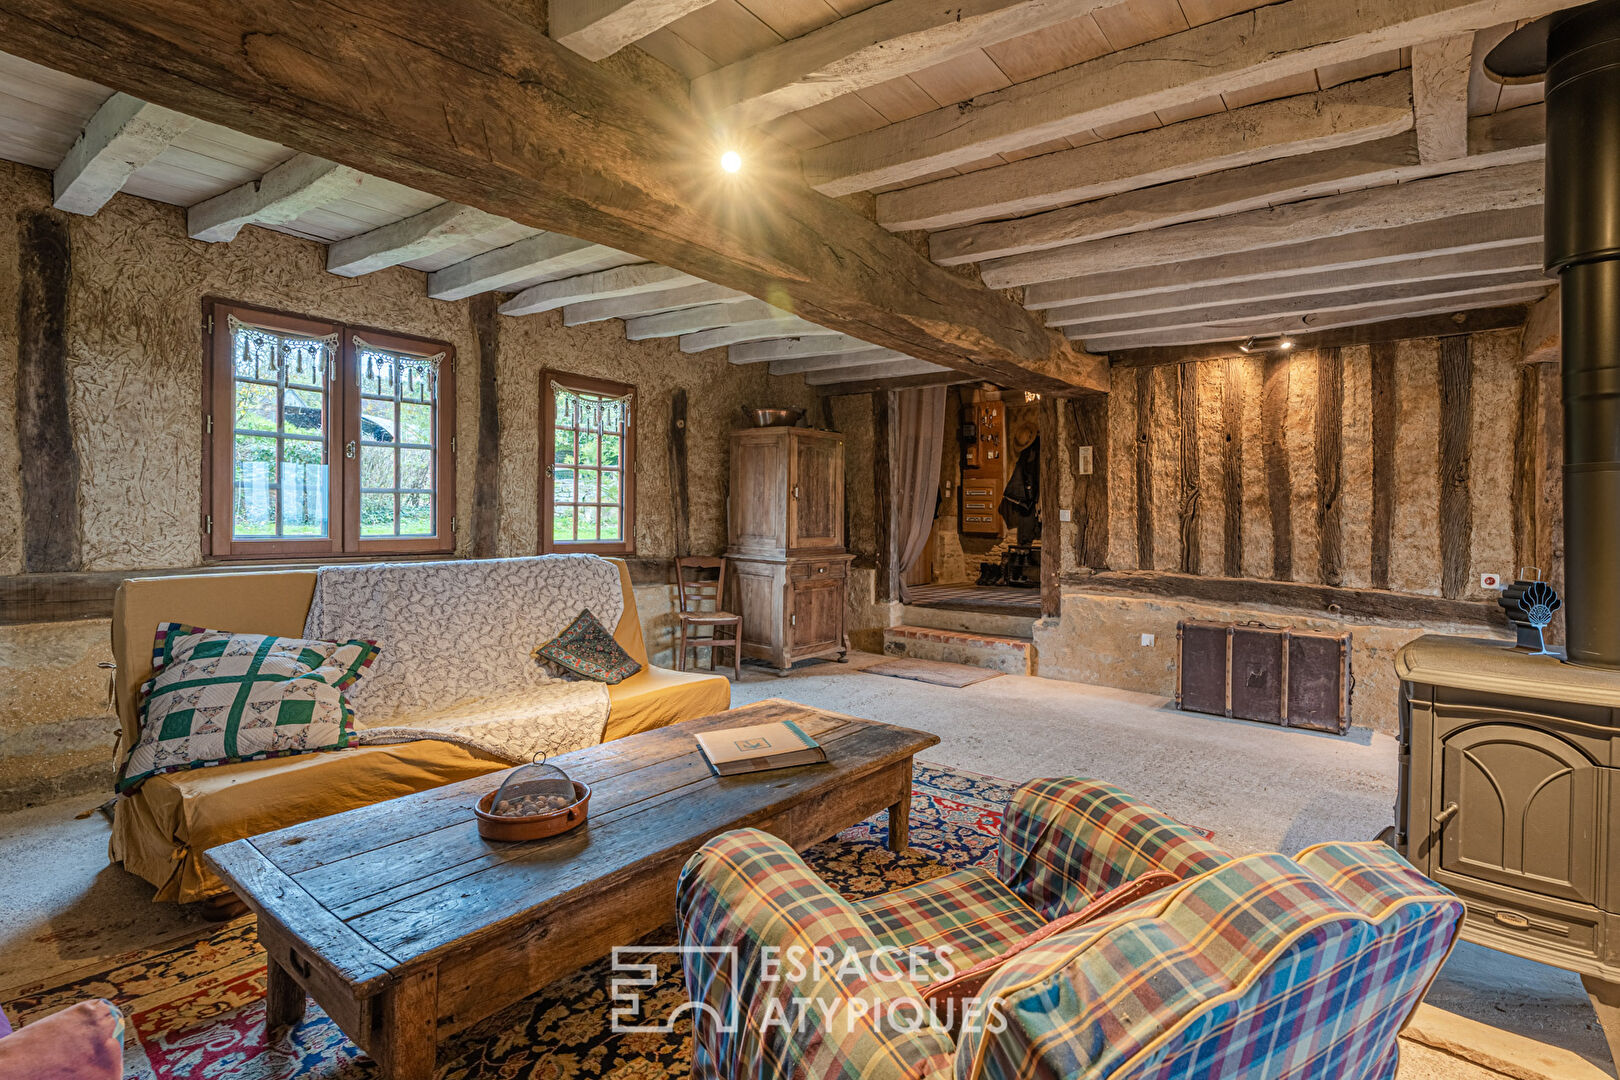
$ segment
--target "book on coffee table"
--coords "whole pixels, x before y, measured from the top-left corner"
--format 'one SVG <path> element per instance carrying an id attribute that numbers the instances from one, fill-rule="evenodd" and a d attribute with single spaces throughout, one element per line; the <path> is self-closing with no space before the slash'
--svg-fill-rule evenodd
<path id="1" fill-rule="evenodd" d="M 724 776 L 824 762 L 828 759 L 823 748 L 791 720 L 774 723 L 699 733 L 694 736 L 710 767 L 717 775 Z"/>

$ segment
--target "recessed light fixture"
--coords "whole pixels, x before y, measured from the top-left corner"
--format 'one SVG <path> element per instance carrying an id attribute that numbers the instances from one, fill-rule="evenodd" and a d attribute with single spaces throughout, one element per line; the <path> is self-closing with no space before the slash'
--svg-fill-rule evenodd
<path id="1" fill-rule="evenodd" d="M 739 172 L 742 164 L 742 160 L 740 154 L 733 150 L 728 150 L 722 154 L 720 161 L 721 166 L 723 170 L 729 173 L 735 173 Z"/>
<path id="2" fill-rule="evenodd" d="M 1251 336 L 1238 345 L 1239 350 L 1246 354 L 1254 351 L 1257 339 Z"/>

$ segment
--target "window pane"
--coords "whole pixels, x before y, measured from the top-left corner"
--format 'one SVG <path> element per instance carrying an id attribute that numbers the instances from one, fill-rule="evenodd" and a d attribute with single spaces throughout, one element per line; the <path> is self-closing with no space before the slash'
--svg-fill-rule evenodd
<path id="1" fill-rule="evenodd" d="M 612 507 L 604 507 L 601 511 L 599 538 L 603 540 L 617 540 L 622 539 L 620 531 L 620 509 Z"/>
<path id="2" fill-rule="evenodd" d="M 559 391 L 554 393 L 555 401 L 555 427 L 576 427 L 574 416 L 575 398 L 567 392 Z"/>
<path id="3" fill-rule="evenodd" d="M 359 372 L 362 392 L 391 399 L 395 397 L 395 361 L 390 355 L 366 350 L 362 350 L 359 359 Z"/>
<path id="4" fill-rule="evenodd" d="M 617 504 L 621 502 L 620 489 L 620 483 L 621 473 L 612 471 L 603 471 L 601 475 L 601 492 L 599 501 L 606 504 Z"/>
<path id="5" fill-rule="evenodd" d="M 250 383 L 237 382 L 235 386 L 236 391 L 234 424 L 238 431 L 254 430 L 273 433 L 277 431 L 276 411 L 277 387 Z"/>
<path id="6" fill-rule="evenodd" d="M 402 363 L 400 367 L 400 397 L 402 401 L 426 403 L 432 401 L 434 396 L 433 390 L 436 376 L 432 368 L 426 364 L 416 363 Z"/>
<path id="7" fill-rule="evenodd" d="M 361 402 L 361 436 L 363 441 L 382 442 L 395 442 L 394 402 L 368 398 L 363 398 Z"/>
<path id="8" fill-rule="evenodd" d="M 582 430 L 579 435 L 578 463 L 584 465 L 594 465 L 598 463 L 597 453 L 598 449 L 597 441 L 598 437 L 596 433 Z"/>
<path id="9" fill-rule="evenodd" d="M 400 407 L 401 442 L 427 444 L 432 442 L 433 411 L 431 405 L 405 404 Z"/>
<path id="10" fill-rule="evenodd" d="M 276 536 L 277 502 L 277 439 L 246 436 L 235 439 L 233 478 L 233 537 Z"/>
<path id="11" fill-rule="evenodd" d="M 390 447 L 366 446 L 360 447 L 360 479 L 362 488 L 392 489 L 396 487 L 395 478 L 395 458 L 398 451 Z"/>
<path id="12" fill-rule="evenodd" d="M 400 495 L 400 534 L 405 535 L 423 536 L 434 534 L 433 514 L 433 495 L 424 493 L 408 493 Z"/>
<path id="13" fill-rule="evenodd" d="M 579 473 L 579 493 L 577 501 L 583 503 L 593 503 L 597 501 L 598 493 L 598 483 L 599 473 L 595 470 L 581 469 Z"/>
<path id="14" fill-rule="evenodd" d="M 617 435 L 602 435 L 601 453 L 602 457 L 601 463 L 605 466 L 617 467 L 622 465 L 621 454 L 622 437 Z"/>
<path id="15" fill-rule="evenodd" d="M 361 534 L 365 536 L 396 535 L 395 512 L 395 495 L 388 493 L 367 493 L 361 495 Z"/>
<path id="16" fill-rule="evenodd" d="M 581 506 L 576 509 L 578 519 L 577 538 L 582 541 L 597 540 L 596 508 Z"/>
<path id="17" fill-rule="evenodd" d="M 554 450 L 555 450 L 554 462 L 559 465 L 575 463 L 574 432 L 560 429 L 555 432 Z"/>
<path id="18" fill-rule="evenodd" d="M 554 508 L 553 515 L 553 539 L 559 541 L 570 541 L 574 539 L 574 508 L 570 506 L 559 505 Z"/>
<path id="19" fill-rule="evenodd" d="M 323 435 L 323 419 L 325 404 L 324 395 L 318 391 L 289 389 L 285 395 L 283 411 L 284 430 L 290 434 Z"/>
<path id="20" fill-rule="evenodd" d="M 433 488 L 432 461 L 432 452 L 428 450 L 400 450 L 400 481 L 398 486 L 402 489 L 420 489 L 427 490 Z"/>
<path id="21" fill-rule="evenodd" d="M 322 461 L 306 462 L 295 460 L 293 452 L 304 447 L 315 447 L 318 455 L 318 444 L 304 444 L 291 441 L 285 444 L 287 459 L 283 464 L 282 513 L 282 534 L 289 537 L 315 538 L 328 536 L 328 468 Z"/>
<path id="22" fill-rule="evenodd" d="M 553 500 L 555 504 L 572 503 L 576 501 L 575 486 L 575 471 L 571 469 L 557 468 L 554 473 Z"/>
<path id="23" fill-rule="evenodd" d="M 284 359 L 287 383 L 317 388 L 324 386 L 326 371 L 326 350 L 324 346 L 314 342 L 286 341 L 284 345 Z"/>

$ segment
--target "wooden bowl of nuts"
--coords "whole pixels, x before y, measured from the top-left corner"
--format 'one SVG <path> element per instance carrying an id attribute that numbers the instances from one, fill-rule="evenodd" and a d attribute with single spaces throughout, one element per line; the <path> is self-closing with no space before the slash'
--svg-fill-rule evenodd
<path id="1" fill-rule="evenodd" d="M 587 817 L 590 789 L 588 785 L 576 780 L 571 782 L 574 792 L 572 800 L 561 794 L 509 792 L 499 789 L 485 794 L 474 807 L 480 835 L 489 840 L 504 841 L 520 841 L 542 839 L 562 834 L 584 823 Z"/>

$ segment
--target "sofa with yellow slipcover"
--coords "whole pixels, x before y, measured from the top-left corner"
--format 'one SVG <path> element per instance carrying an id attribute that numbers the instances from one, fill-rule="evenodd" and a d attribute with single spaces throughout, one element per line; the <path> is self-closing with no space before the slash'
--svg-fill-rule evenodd
<path id="1" fill-rule="evenodd" d="M 109 857 L 157 886 L 156 901 L 194 902 L 227 892 L 227 887 L 201 860 L 204 850 L 224 843 L 509 767 L 508 763 L 454 742 L 422 740 L 227 764 L 153 776 L 117 801 Z M 116 594 L 112 624 L 116 706 L 121 725 L 120 757 L 138 740 L 138 690 L 152 675 L 152 642 L 160 622 L 177 622 L 224 631 L 302 637 L 316 583 L 316 567 L 308 569 L 217 573 L 126 580 Z M 649 662 L 627 566 L 616 559 L 623 595 L 623 612 L 612 636 L 642 667 L 640 672 L 609 688 L 610 712 L 602 737 L 607 741 L 727 709 L 731 698 L 725 677 L 655 668 Z"/>

